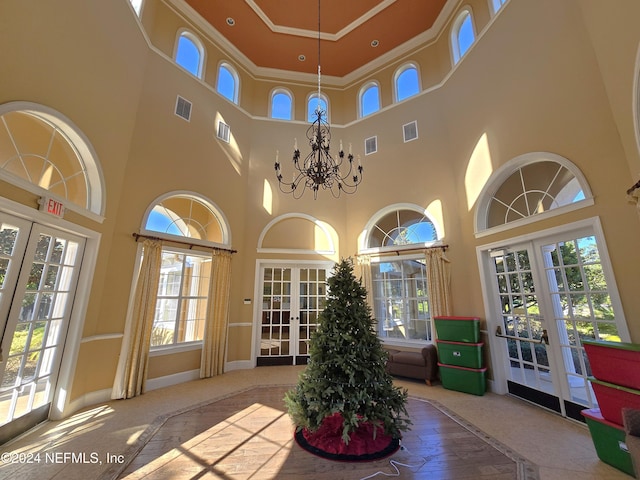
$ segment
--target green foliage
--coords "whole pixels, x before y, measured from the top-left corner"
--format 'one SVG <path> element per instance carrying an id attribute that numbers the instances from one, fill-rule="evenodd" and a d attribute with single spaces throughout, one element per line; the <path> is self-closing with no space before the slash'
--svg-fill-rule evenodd
<path id="1" fill-rule="evenodd" d="M 386 371 L 387 354 L 376 334 L 369 307 L 366 302 L 366 290 L 354 277 L 352 263 L 348 260 L 343 260 L 334 267 L 334 273 L 328 280 L 329 293 L 325 308 L 319 316 L 319 325 L 310 342 L 310 359 L 295 388 L 286 393 L 285 400 L 290 415 L 298 429 L 305 428 L 311 431 L 318 430 L 324 418 L 340 412 L 344 420 L 342 439 L 348 445 L 350 434 L 362 423 L 370 423 L 383 430 L 385 434 L 400 437 L 400 432 L 409 429 L 410 422 L 406 408 L 407 391 L 394 386 L 391 377 Z"/>

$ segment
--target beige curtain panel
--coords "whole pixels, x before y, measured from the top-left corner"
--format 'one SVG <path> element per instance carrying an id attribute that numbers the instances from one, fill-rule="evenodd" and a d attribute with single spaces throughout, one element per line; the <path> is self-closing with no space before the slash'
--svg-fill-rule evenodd
<path id="1" fill-rule="evenodd" d="M 231 274 L 231 252 L 215 250 L 212 256 L 212 267 L 207 316 L 205 325 L 200 372 L 200 378 L 209 378 L 223 373 L 226 351 L 226 343 L 229 314 Z"/>
<path id="2" fill-rule="evenodd" d="M 439 248 L 434 248 L 425 251 L 426 262 L 427 284 L 431 317 L 452 315 L 452 303 L 450 281 L 450 261 L 446 256 L 444 250 Z"/>
<path id="3" fill-rule="evenodd" d="M 373 290 L 371 268 L 371 256 L 367 255 L 361 255 L 357 257 L 356 272 L 360 279 L 363 287 L 366 288 L 367 294 L 366 300 L 371 310 L 371 315 L 375 317 L 373 297 Z"/>
<path id="4" fill-rule="evenodd" d="M 154 240 L 144 240 L 143 245 L 143 258 L 136 286 L 132 316 L 130 335 L 130 345 L 124 367 L 124 390 L 119 398 L 131 398 L 143 393 L 147 376 L 151 333 L 154 319 L 162 258 L 162 247 L 161 242 Z"/>

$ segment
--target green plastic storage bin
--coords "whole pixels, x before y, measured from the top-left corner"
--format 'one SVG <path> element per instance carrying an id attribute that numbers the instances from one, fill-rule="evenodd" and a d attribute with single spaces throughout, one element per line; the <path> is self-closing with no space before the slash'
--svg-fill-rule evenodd
<path id="1" fill-rule="evenodd" d="M 599 459 L 608 464 L 634 477 L 634 472 L 632 460 L 626 446 L 625 439 L 625 432 L 622 426 L 610 422 L 603 418 L 599 409 L 588 409 L 581 412 L 585 418 Z"/>
<path id="2" fill-rule="evenodd" d="M 434 318 L 437 335 L 438 339 L 448 341 L 453 341 L 475 343 L 480 342 L 480 331 L 479 318 L 475 317 L 465 317 L 439 316 Z"/>
<path id="3" fill-rule="evenodd" d="M 484 343 L 476 343 L 456 342 L 446 341 L 437 339 L 438 356 L 439 360 L 442 364 L 479 369 L 483 366 L 482 350 Z"/>
<path id="4" fill-rule="evenodd" d="M 438 362 L 441 381 L 444 388 L 481 396 L 486 392 L 486 367 L 478 369 L 448 365 Z"/>

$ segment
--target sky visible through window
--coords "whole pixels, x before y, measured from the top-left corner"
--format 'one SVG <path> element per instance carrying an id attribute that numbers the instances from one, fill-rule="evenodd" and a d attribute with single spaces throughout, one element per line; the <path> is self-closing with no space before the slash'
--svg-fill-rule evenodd
<path id="1" fill-rule="evenodd" d="M 155 210 L 152 210 L 149 215 L 147 220 L 146 229 L 150 231 L 154 231 L 164 233 L 180 236 L 184 236 L 183 234 L 172 221 L 169 217 Z"/>
<path id="2" fill-rule="evenodd" d="M 397 91 L 398 101 L 400 101 L 416 94 L 419 92 L 418 77 L 417 70 L 413 67 L 411 67 L 406 69 L 398 76 L 397 81 Z"/>
<path id="3" fill-rule="evenodd" d="M 231 101 L 235 101 L 235 79 L 230 70 L 224 66 L 219 67 L 218 80 L 218 85 L 217 89 L 219 93 Z"/>
<path id="4" fill-rule="evenodd" d="M 378 110 L 379 110 L 379 90 L 376 85 L 372 85 L 366 89 L 362 96 L 362 116 L 368 115 Z"/>
<path id="5" fill-rule="evenodd" d="M 282 93 L 276 93 L 272 99 L 272 118 L 278 119 L 291 120 L 291 99 L 288 94 Z"/>
<path id="6" fill-rule="evenodd" d="M 472 26 L 471 15 L 467 14 L 463 22 L 460 27 L 458 35 L 459 51 L 460 57 L 462 57 L 470 47 L 474 40 L 474 35 Z"/>
<path id="7" fill-rule="evenodd" d="M 184 35 L 182 35 L 179 40 L 176 56 L 176 63 L 177 63 L 195 76 L 199 76 L 199 67 L 200 53 L 195 43 Z"/>

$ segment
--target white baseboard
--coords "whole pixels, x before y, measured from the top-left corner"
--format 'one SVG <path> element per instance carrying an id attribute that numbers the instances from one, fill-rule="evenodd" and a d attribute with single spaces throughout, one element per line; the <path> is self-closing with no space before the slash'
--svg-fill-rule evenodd
<path id="1" fill-rule="evenodd" d="M 61 414 L 56 412 L 52 407 L 49 419 L 53 420 L 59 420 L 65 418 L 82 409 L 88 406 L 95 405 L 111 401 L 111 397 L 112 389 L 110 388 L 87 393 L 79 397 L 72 402 L 69 403 Z"/>
<path id="2" fill-rule="evenodd" d="M 250 360 L 243 360 L 239 361 L 234 361 L 225 363 L 224 372 L 228 372 L 236 370 L 251 369 L 255 368 L 254 362 Z"/>
<path id="3" fill-rule="evenodd" d="M 194 380 L 200 379 L 200 369 L 183 372 L 147 380 L 145 387 L 145 391 L 150 391 Z"/>

